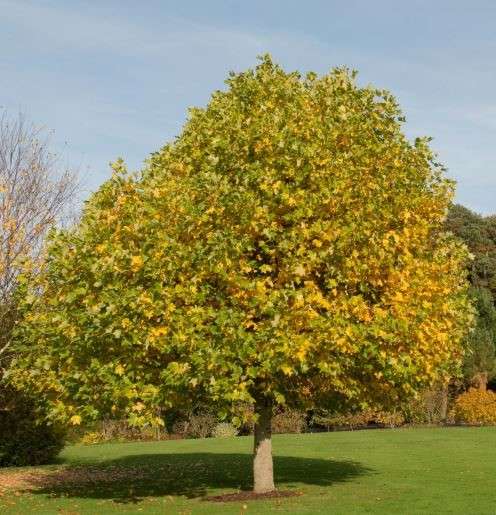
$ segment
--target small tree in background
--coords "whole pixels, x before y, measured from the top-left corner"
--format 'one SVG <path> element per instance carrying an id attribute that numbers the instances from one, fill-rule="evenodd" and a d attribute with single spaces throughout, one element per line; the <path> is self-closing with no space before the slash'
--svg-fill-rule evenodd
<path id="1" fill-rule="evenodd" d="M 19 363 L 16 380 L 52 398 L 53 416 L 69 417 L 72 422 L 125 412 L 133 423 L 160 423 L 156 407 L 184 405 L 194 399 L 210 399 L 225 414 L 237 414 L 237 406 L 251 404 L 255 412 L 254 492 L 274 490 L 271 447 L 271 421 L 275 406 L 311 406 L 315 400 L 331 399 L 356 405 L 410 395 L 423 386 L 448 375 L 460 357 L 460 345 L 471 318 L 463 269 L 466 250 L 443 232 L 442 224 L 453 191 L 423 138 L 410 143 L 401 131 L 402 116 L 396 101 L 387 91 L 358 87 L 349 71 L 340 68 L 322 77 L 285 72 L 266 56 L 256 69 L 229 77 L 227 91 L 215 93 L 206 109 L 193 109 L 181 135 L 152 156 L 139 178 L 128 175 L 122 162 L 114 164 L 114 175 L 87 203 L 81 223 L 73 229 L 52 236 L 46 274 L 23 304 L 24 322 L 18 333 L 19 342 L 37 347 Z"/>
<path id="2" fill-rule="evenodd" d="M 38 405 L 38 396 L 30 397 L 29 392 L 23 392 L 5 384 L 4 378 L 15 355 L 15 350 L 12 344 L 12 332 L 19 317 L 18 305 L 24 289 L 20 277 L 24 271 L 34 276 L 40 271 L 42 244 L 50 228 L 60 221 L 67 212 L 76 188 L 75 175 L 69 171 L 60 169 L 55 155 L 51 153 L 47 132 L 27 122 L 23 116 L 11 117 L 5 111 L 0 114 L 0 465 L 29 465 L 44 463 L 53 458 L 63 445 L 63 433 L 60 428 L 46 423 L 43 419 L 43 407 Z"/>
<path id="3" fill-rule="evenodd" d="M 56 156 L 50 150 L 46 131 L 27 122 L 23 115 L 12 117 L 5 110 L 0 115 L 0 380 L 2 369 L 6 367 L 11 356 L 10 341 L 10 334 L 17 317 L 16 291 L 19 285 L 18 281 L 19 273 L 26 267 L 36 270 L 39 265 L 40 253 L 45 236 L 51 227 L 66 213 L 75 191 L 76 185 L 75 175 L 69 171 L 59 169 Z"/>

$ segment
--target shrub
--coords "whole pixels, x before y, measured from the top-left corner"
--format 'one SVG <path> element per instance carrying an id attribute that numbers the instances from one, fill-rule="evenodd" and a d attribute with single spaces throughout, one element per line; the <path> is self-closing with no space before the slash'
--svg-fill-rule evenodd
<path id="1" fill-rule="evenodd" d="M 173 432 L 178 435 L 182 436 L 184 438 L 206 438 L 211 436 L 217 422 L 214 416 L 208 413 L 204 413 L 200 414 L 193 414 L 184 420 L 176 422 L 173 426 Z"/>
<path id="2" fill-rule="evenodd" d="M 367 426 L 371 421 L 371 411 L 369 410 L 360 411 L 353 413 L 328 413 L 322 410 L 312 416 L 312 425 L 319 427 L 324 427 L 328 430 L 332 428 L 340 428 L 353 429 L 359 427 Z"/>
<path id="3" fill-rule="evenodd" d="M 0 394 L 0 466 L 16 466 L 39 465 L 51 462 L 64 446 L 64 432 L 62 428 L 48 423 L 44 418 L 43 413 L 31 398 L 22 393 L 7 387 L 1 387 Z"/>
<path id="4" fill-rule="evenodd" d="M 471 424 L 482 425 L 496 425 L 496 393 L 489 390 L 471 389 L 457 397 L 454 408 L 455 421 Z"/>
<path id="5" fill-rule="evenodd" d="M 216 425 L 211 435 L 216 438 L 227 438 L 237 436 L 238 432 L 235 426 L 230 423 L 225 422 L 221 422 Z"/>
<path id="6" fill-rule="evenodd" d="M 150 441 L 163 440 L 168 438 L 168 433 L 161 428 L 148 426 L 142 427 L 130 426 L 127 420 L 105 420 L 86 430 L 78 440 L 82 443 L 87 444 L 93 444 L 114 441 L 122 442 L 127 441 Z"/>
<path id="7" fill-rule="evenodd" d="M 101 443 L 107 442 L 109 440 L 106 440 L 103 436 L 101 432 L 97 431 L 88 431 L 84 433 L 83 433 L 82 437 L 79 439 L 80 443 L 87 445 L 91 445 Z"/>
<path id="8" fill-rule="evenodd" d="M 306 421 L 306 416 L 304 412 L 288 408 L 275 414 L 272 420 L 272 433 L 301 433 L 305 431 L 307 426 Z"/>
<path id="9" fill-rule="evenodd" d="M 401 407 L 406 422 L 412 424 L 438 424 L 447 420 L 447 408 L 452 396 L 448 388 L 438 387 L 436 388 L 427 389 L 420 394 L 418 398 L 405 402 Z"/>
<path id="10" fill-rule="evenodd" d="M 324 427 L 328 429 L 335 428 L 356 429 L 354 428 L 366 427 L 372 424 L 377 425 L 391 427 L 397 427 L 403 425 L 405 421 L 403 414 L 398 411 L 385 411 L 374 409 L 367 409 L 349 413 L 328 413 L 323 410 L 315 414 L 312 418 L 312 425 L 319 427 Z"/>
<path id="11" fill-rule="evenodd" d="M 404 424 L 405 420 L 404 416 L 401 412 L 397 411 L 376 411 L 374 414 L 374 421 L 378 424 L 389 427 L 393 428 L 394 427 L 398 427 Z"/>

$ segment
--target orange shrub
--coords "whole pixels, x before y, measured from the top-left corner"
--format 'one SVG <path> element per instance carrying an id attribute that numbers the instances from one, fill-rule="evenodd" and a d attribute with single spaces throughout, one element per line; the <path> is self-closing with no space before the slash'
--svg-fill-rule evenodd
<path id="1" fill-rule="evenodd" d="M 405 419 L 404 415 L 400 412 L 394 411 L 377 411 L 374 418 L 376 422 L 383 425 L 387 427 L 399 427 L 405 423 Z"/>
<path id="2" fill-rule="evenodd" d="M 458 396 L 455 402 L 454 412 L 456 421 L 470 424 L 487 425 L 496 425 L 496 393 L 488 390 L 470 389 L 470 390 Z"/>

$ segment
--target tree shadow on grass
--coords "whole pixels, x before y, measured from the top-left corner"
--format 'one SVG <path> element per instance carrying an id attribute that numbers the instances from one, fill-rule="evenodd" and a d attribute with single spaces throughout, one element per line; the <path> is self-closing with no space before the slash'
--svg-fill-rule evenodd
<path id="1" fill-rule="evenodd" d="M 246 454 L 198 453 L 187 454 L 153 454 L 133 455 L 110 461 L 98 466 L 82 466 L 60 469 L 41 476 L 29 477 L 28 482 L 32 493 L 45 495 L 97 499 L 106 499 L 121 503 L 137 503 L 149 497 L 170 496 L 184 496 L 188 498 L 200 498 L 219 490 L 250 490 L 252 486 L 252 457 Z M 275 484 L 281 489 L 297 489 L 300 485 L 330 486 L 336 483 L 348 481 L 372 471 L 358 463 L 350 461 L 282 456 L 274 456 Z"/>

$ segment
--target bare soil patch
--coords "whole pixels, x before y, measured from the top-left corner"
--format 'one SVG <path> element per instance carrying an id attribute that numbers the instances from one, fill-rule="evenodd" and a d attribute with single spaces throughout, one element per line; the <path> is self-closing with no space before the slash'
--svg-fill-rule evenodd
<path id="1" fill-rule="evenodd" d="M 245 491 L 234 493 L 205 497 L 203 501 L 214 502 L 233 502 L 257 500 L 262 500 L 280 498 L 302 496 L 301 492 L 282 490 L 284 491 L 275 490 L 274 491 L 265 493 L 257 493 L 250 491 Z"/>

